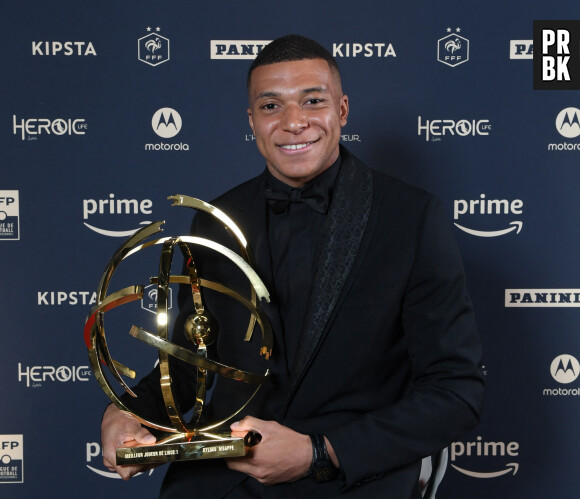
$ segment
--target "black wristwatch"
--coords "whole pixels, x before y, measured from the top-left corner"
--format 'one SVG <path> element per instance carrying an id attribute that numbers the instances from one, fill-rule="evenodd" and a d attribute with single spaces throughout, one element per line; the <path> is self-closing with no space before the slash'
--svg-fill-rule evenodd
<path id="1" fill-rule="evenodd" d="M 313 459 L 309 471 L 309 475 L 317 482 L 324 482 L 332 480 L 336 477 L 337 471 L 330 458 L 327 450 L 323 434 L 311 434 L 310 437 L 312 442 L 313 454 Z"/>

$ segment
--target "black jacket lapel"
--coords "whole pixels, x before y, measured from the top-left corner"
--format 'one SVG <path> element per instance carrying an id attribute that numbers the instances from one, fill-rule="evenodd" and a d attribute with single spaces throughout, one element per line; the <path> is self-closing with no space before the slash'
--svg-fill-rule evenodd
<path id="1" fill-rule="evenodd" d="M 314 355 L 326 329 L 326 325 L 336 305 L 356 258 L 370 213 L 373 199 L 373 184 L 372 171 L 353 156 L 345 149 L 341 147 L 342 164 L 336 183 L 325 229 L 315 266 L 316 270 L 310 295 L 309 305 L 294 365 L 290 374 L 288 397 L 282 414 L 284 414 L 297 387 Z"/>

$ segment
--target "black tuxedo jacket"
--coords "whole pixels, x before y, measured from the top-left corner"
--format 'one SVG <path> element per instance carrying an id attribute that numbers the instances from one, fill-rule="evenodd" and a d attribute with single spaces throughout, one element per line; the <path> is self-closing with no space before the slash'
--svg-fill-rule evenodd
<path id="1" fill-rule="evenodd" d="M 257 329 L 249 345 L 243 341 L 248 318 L 247 310 L 223 295 L 207 290 L 203 298 L 219 324 L 218 340 L 212 347 L 221 362 L 257 372 L 271 371 L 271 377 L 243 414 L 275 420 L 302 433 L 325 433 L 341 462 L 341 478 L 322 485 L 307 477 L 294 483 L 263 487 L 241 473 L 230 471 L 222 460 L 171 464 L 163 486 L 162 497 L 255 497 L 259 493 L 264 497 L 360 497 L 419 498 L 418 481 L 421 458 L 434 454 L 477 424 L 483 397 L 483 379 L 480 366 L 481 352 L 458 250 L 440 203 L 430 194 L 367 167 L 341 147 L 342 161 L 317 258 L 312 288 L 309 292 L 309 309 L 300 336 L 300 342 L 294 365 L 287 365 L 275 295 L 263 307 L 274 329 L 273 356 L 267 361 L 257 355 L 261 339 Z M 240 185 L 211 203 L 225 211 L 242 229 L 252 247 L 260 276 L 271 291 L 273 282 L 267 228 L 267 211 L 264 196 L 265 174 Z M 241 273 L 228 261 L 201 248 L 194 248 L 200 276 L 248 291 Z M 225 416 L 245 401 L 254 387 L 217 378 L 208 410 L 208 420 Z M 139 384 L 137 405 L 147 409 L 151 417 L 163 418 L 163 406 L 158 403 L 158 379 L 154 373 Z M 236 244 L 223 228 L 203 214 L 196 216 L 192 229 L 195 234 L 236 248 Z M 194 373 L 177 362 L 173 377 L 185 410 L 194 397 Z M 183 295 L 179 297 L 182 312 L 176 322 L 173 341 L 183 344 L 183 320 L 191 311 Z"/>

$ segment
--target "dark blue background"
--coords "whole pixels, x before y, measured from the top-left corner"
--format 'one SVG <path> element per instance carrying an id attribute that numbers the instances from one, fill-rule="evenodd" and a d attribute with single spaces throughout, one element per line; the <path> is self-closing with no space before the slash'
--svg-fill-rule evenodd
<path id="1" fill-rule="evenodd" d="M 261 171 L 265 166 L 252 141 L 247 121 L 245 78 L 250 60 L 210 60 L 210 40 L 269 40 L 291 31 L 315 38 L 331 50 L 334 43 L 392 43 L 397 57 L 338 57 L 345 92 L 349 95 L 351 112 L 343 134 L 361 138 L 344 144 L 370 165 L 434 192 L 442 199 L 451 221 L 483 231 L 506 228 L 514 215 L 465 215 L 453 221 L 454 200 L 490 199 L 523 200 L 523 230 L 495 238 L 474 237 L 456 229 L 485 351 L 488 391 L 482 424 L 460 442 L 518 442 L 518 456 L 460 456 L 450 464 L 481 472 L 500 471 L 511 461 L 519 464 L 518 473 L 488 479 L 468 477 L 450 467 L 439 493 L 439 498 L 579 498 L 579 397 L 543 397 L 543 388 L 579 388 L 579 382 L 561 386 L 550 377 L 550 362 L 561 353 L 580 357 L 577 308 L 505 308 L 504 291 L 513 288 L 579 288 L 578 245 L 579 151 L 548 151 L 548 143 L 579 142 L 559 136 L 554 123 L 561 109 L 580 106 L 579 91 L 533 91 L 532 60 L 510 59 L 510 40 L 533 40 L 533 19 L 578 19 L 580 10 L 577 0 L 549 3 L 542 0 L 504 2 L 352 1 L 291 2 L 89 1 L 6 1 L 0 11 L 0 135 L 1 151 L 0 190 L 19 190 L 20 241 L 0 240 L 0 392 L 3 401 L 0 419 L 0 435 L 24 434 L 24 484 L 0 484 L 2 497 L 101 497 L 109 493 L 155 498 L 163 468 L 125 483 L 100 476 L 86 466 L 105 471 L 99 457 L 86 457 L 87 443 L 98 442 L 101 412 L 107 401 L 96 382 L 45 382 L 35 389 L 18 380 L 18 366 L 88 366 L 82 331 L 89 306 L 38 304 L 39 291 L 95 291 L 102 269 L 122 240 L 95 234 L 83 222 L 112 230 L 127 230 L 146 220 L 168 219 L 167 234 L 185 233 L 191 213 L 169 207 L 166 195 L 182 193 L 208 200 Z M 13 114 L 19 119 L 44 118 L 84 119 L 88 127 L 85 135 L 61 136 L 41 134 L 32 142 L 12 133 Z M 445 136 L 433 143 L 417 132 L 418 115 L 423 120 L 490 120 L 489 136 Z M 153 201 L 152 215 L 93 215 L 83 221 L 83 199 L 108 199 L 111 192 L 118 198 Z M 150 25 L 171 41 L 171 59 L 155 68 L 137 60 L 137 41 Z M 448 34 L 447 29 L 461 27 L 461 36 L 470 41 L 469 61 L 452 68 L 437 61 L 437 41 Z M 32 55 L 32 41 L 82 41 L 92 43 L 98 56 Z M 184 127 L 174 139 L 161 139 L 152 132 L 151 116 L 163 106 L 179 111 Z M 188 143 L 189 151 L 145 151 L 145 143 Z M 143 373 L 153 362 L 146 358 L 137 361 Z"/>

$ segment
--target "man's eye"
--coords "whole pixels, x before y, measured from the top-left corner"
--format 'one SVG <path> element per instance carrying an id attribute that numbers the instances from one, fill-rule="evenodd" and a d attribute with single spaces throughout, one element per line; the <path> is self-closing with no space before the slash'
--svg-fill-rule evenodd
<path id="1" fill-rule="evenodd" d="M 276 108 L 276 105 L 272 103 L 269 103 L 262 106 L 262 109 L 268 110 L 272 110 Z"/>
<path id="2" fill-rule="evenodd" d="M 307 101 L 307 104 L 315 105 L 320 103 L 323 102 L 323 99 L 317 98 L 312 98 Z"/>

